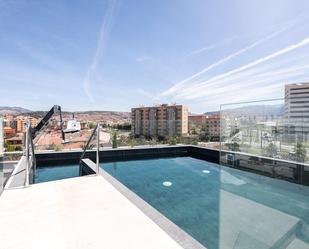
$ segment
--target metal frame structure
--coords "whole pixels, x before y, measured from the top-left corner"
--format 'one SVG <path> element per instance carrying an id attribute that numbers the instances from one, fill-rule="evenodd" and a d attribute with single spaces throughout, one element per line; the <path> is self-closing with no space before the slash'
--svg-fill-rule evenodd
<path id="1" fill-rule="evenodd" d="M 36 168 L 36 161 L 34 147 L 32 136 L 33 133 L 32 132 L 30 124 L 28 124 L 26 129 L 25 136 L 25 155 L 26 159 L 25 174 L 25 187 L 28 187 L 30 184 L 30 180 L 31 170 L 33 170 L 33 177 L 32 181 L 34 182 L 35 178 Z"/>
<path id="2" fill-rule="evenodd" d="M 99 155 L 100 147 L 100 125 L 99 122 L 93 130 L 90 136 L 84 149 L 80 158 L 80 162 L 84 157 L 88 147 L 96 134 L 97 137 L 96 138 L 97 147 L 96 152 L 96 173 L 98 176 L 99 172 L 99 167 L 100 159 Z"/>

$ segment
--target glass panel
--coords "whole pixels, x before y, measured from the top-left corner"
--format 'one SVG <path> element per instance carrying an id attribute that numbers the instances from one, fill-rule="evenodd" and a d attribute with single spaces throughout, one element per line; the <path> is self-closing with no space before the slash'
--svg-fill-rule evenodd
<path id="1" fill-rule="evenodd" d="M 0 115 L 0 194 L 2 193 L 4 185 L 4 181 L 3 168 L 3 158 L 4 154 L 3 137 L 3 119 Z"/>
<path id="2" fill-rule="evenodd" d="M 220 115 L 221 120 L 220 155 L 221 172 L 220 209 L 220 249 L 265 248 L 308 248 L 309 206 L 309 198 L 308 151 L 309 141 L 308 118 L 305 111 L 298 112 L 296 117 L 291 109 L 290 99 L 276 99 L 267 101 L 222 105 Z"/>

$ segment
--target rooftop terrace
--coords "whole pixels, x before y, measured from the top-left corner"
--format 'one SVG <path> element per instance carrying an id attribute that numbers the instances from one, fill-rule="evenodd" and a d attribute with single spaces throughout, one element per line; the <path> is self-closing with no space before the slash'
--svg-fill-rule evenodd
<path id="1" fill-rule="evenodd" d="M 1 240 L 1 248 L 19 249 L 24 248 L 39 249 L 43 248 L 58 249 L 80 249 L 111 248 L 124 249 L 151 248 L 155 249 L 160 248 L 178 249 L 183 248 L 131 202 L 126 198 L 101 176 L 85 176 L 81 177 L 32 185 L 30 187 L 5 190 L 0 199 L 0 219 L 4 225 L 0 227 Z"/>

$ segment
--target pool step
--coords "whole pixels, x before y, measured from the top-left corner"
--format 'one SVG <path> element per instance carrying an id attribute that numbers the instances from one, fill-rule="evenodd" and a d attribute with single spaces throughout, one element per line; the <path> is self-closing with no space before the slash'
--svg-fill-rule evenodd
<path id="1" fill-rule="evenodd" d="M 289 245 L 286 249 L 309 249 L 309 244 L 297 238 L 295 238 Z"/>
<path id="2" fill-rule="evenodd" d="M 300 219 L 298 218 L 272 208 L 234 194 L 223 190 L 222 189 L 220 197 L 221 208 L 220 213 L 220 225 L 221 249 L 228 249 L 286 249 L 289 245 L 296 237 L 297 232 L 301 225 Z"/>
<path id="3" fill-rule="evenodd" d="M 244 232 L 240 232 L 234 245 L 233 249 L 270 249 L 270 247 L 261 241 L 256 240 L 256 239 Z"/>

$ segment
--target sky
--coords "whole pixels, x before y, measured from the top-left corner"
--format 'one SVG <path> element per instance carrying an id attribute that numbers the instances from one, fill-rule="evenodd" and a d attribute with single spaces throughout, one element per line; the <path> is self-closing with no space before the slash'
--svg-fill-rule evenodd
<path id="1" fill-rule="evenodd" d="M 187 105 L 190 112 L 199 113 L 218 110 L 221 104 L 277 98 L 284 97 L 284 85 L 290 83 L 309 82 L 309 0 L 152 0 L 147 1 L 135 0 L 40 0 L 0 0 L 0 81 L 1 87 L 0 106 L 19 106 L 33 110 L 48 110 L 55 104 L 61 105 L 63 110 L 73 111 L 100 110 L 129 111 L 132 107 L 165 103 L 174 103 Z"/>

